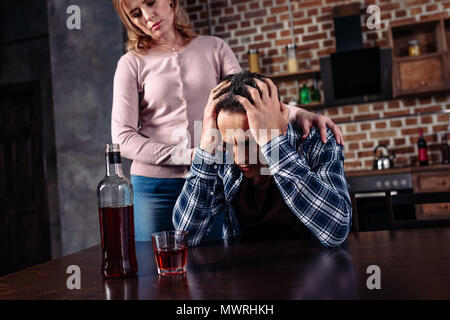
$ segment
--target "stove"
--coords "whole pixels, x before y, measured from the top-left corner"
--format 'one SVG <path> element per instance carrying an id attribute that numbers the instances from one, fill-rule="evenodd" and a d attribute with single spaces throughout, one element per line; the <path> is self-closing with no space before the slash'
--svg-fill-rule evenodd
<path id="1" fill-rule="evenodd" d="M 396 174 L 380 174 L 368 176 L 356 176 L 347 178 L 349 190 L 354 202 L 353 213 L 356 219 L 357 226 L 354 226 L 356 230 L 365 231 L 388 230 L 389 226 L 387 216 L 386 196 L 385 192 L 390 190 L 392 195 L 403 193 L 413 193 L 412 173 L 398 173 Z M 399 220 L 415 220 L 416 218 L 414 206 L 398 206 L 394 211 L 394 219 Z"/>
<path id="2" fill-rule="evenodd" d="M 372 176 L 348 177 L 347 180 L 350 192 L 355 193 L 378 191 L 397 190 L 413 189 L 412 178 L 412 173 L 402 173 L 400 174 L 374 175 Z"/>

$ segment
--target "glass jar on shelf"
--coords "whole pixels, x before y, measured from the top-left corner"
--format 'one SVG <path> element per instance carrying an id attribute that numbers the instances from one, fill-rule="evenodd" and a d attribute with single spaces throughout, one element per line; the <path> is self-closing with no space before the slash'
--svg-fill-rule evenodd
<path id="1" fill-rule="evenodd" d="M 294 44 L 288 44 L 287 46 L 286 44 L 286 49 L 287 67 L 287 71 L 290 73 L 298 72 L 298 63 L 296 51 L 296 45 Z"/>
<path id="2" fill-rule="evenodd" d="M 249 57 L 249 71 L 253 73 L 260 73 L 259 58 L 259 53 L 258 49 L 251 49 L 248 51 Z"/>
<path id="3" fill-rule="evenodd" d="M 408 42 L 410 43 L 409 44 L 408 49 L 409 56 L 419 56 L 420 54 L 420 48 L 418 40 L 412 40 Z"/>

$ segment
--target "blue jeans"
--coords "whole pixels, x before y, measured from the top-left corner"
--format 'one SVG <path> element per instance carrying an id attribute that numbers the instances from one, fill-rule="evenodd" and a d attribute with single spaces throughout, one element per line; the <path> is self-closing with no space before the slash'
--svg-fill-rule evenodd
<path id="1" fill-rule="evenodd" d="M 135 241 L 151 241 L 151 234 L 156 232 L 168 230 L 175 230 L 172 221 L 172 214 L 175 203 L 182 190 L 185 180 L 181 178 L 153 178 L 135 175 L 131 175 L 131 182 L 133 187 L 134 199 L 134 211 Z M 223 212 L 216 219 L 214 226 L 206 239 L 222 239 Z"/>

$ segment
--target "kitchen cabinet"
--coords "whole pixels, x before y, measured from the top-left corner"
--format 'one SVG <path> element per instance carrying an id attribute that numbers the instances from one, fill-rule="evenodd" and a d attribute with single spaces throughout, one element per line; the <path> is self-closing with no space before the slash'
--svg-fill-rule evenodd
<path id="1" fill-rule="evenodd" d="M 437 192 L 450 191 L 450 168 L 437 171 L 414 172 L 413 177 L 414 193 L 424 192 Z M 416 218 L 419 220 L 442 219 L 446 219 L 450 218 L 450 198 L 448 203 L 424 204 L 416 206 Z"/>
<path id="2" fill-rule="evenodd" d="M 316 69 L 309 69 L 291 73 L 281 73 L 272 75 L 268 75 L 268 77 L 272 79 L 274 81 L 295 80 L 304 80 L 316 77 L 320 77 L 320 69 L 318 68 Z"/>
<path id="3" fill-rule="evenodd" d="M 392 49 L 393 57 L 393 94 L 395 98 L 403 96 L 417 95 L 450 90 L 450 78 L 449 61 L 450 55 L 448 50 L 450 46 L 450 18 L 439 18 L 431 20 L 402 24 L 394 24 L 389 27 L 389 42 Z M 410 41 L 417 41 L 420 50 L 420 54 L 415 56 L 409 56 L 409 49 Z"/>
<path id="4" fill-rule="evenodd" d="M 439 53 L 437 54 L 430 54 L 424 57 L 410 57 L 401 59 L 397 59 L 397 65 L 396 65 L 398 77 L 397 79 L 398 85 L 397 87 L 401 89 L 396 93 L 407 94 L 413 94 L 432 91 L 446 90 L 448 87 L 448 81 L 445 69 L 446 63 L 444 54 Z"/>

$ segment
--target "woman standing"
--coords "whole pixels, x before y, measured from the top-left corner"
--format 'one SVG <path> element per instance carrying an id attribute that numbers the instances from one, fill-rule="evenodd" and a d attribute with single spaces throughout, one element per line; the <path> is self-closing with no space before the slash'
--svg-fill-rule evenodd
<path id="1" fill-rule="evenodd" d="M 190 164 L 195 144 L 172 134 L 185 129 L 194 140 L 194 125 L 203 118 L 203 111 L 207 103 L 210 91 L 227 75 L 241 71 L 240 65 L 229 46 L 219 38 L 211 36 L 199 36 L 193 31 L 186 13 L 179 5 L 178 0 L 113 0 L 114 6 L 127 30 L 128 37 L 127 52 L 118 62 L 114 80 L 114 89 L 112 115 L 112 143 L 119 143 L 122 155 L 133 160 L 131 168 L 131 181 L 134 193 L 135 225 L 136 241 L 149 241 L 153 232 L 174 229 L 171 220 L 173 207 L 183 186 Z M 290 119 L 299 121 L 307 133 L 314 122 L 325 132 L 327 124 L 333 130 L 339 143 L 343 140 L 340 131 L 327 117 L 318 116 L 300 109 L 291 110 Z M 220 219 L 212 233 L 219 238 L 221 233 Z"/>

